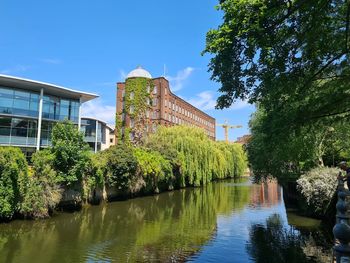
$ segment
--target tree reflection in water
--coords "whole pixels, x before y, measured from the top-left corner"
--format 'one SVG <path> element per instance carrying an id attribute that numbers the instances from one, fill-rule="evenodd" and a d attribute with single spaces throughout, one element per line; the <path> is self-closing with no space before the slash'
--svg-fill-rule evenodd
<path id="1" fill-rule="evenodd" d="M 249 236 L 249 242 L 246 246 L 247 251 L 253 260 L 258 263 L 294 263 L 313 262 L 317 263 L 326 262 L 331 262 L 331 251 L 329 250 L 325 251 L 315 243 L 316 238 L 314 238 L 315 235 L 322 240 L 324 238 L 320 232 L 302 232 L 292 227 L 284 225 L 280 215 L 276 214 L 272 214 L 266 221 L 266 225 L 256 224 L 251 226 Z"/>

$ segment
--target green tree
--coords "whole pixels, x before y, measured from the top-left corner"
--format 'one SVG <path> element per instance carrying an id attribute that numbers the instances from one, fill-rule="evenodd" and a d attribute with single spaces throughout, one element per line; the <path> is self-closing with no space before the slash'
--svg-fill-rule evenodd
<path id="1" fill-rule="evenodd" d="M 11 147 L 0 147 L 0 219 L 6 220 L 10 220 L 16 212 L 18 212 L 26 190 L 28 179 L 28 168 L 26 160 L 24 155 L 19 148 Z"/>
<path id="2" fill-rule="evenodd" d="M 224 13 L 223 22 L 217 29 L 211 30 L 207 33 L 207 44 L 204 53 L 215 54 L 209 65 L 209 69 L 212 73 L 212 79 L 221 82 L 222 86 L 219 91 L 224 94 L 219 97 L 217 108 L 229 107 L 236 99 L 248 99 L 251 103 L 258 102 L 268 111 L 273 110 L 285 119 L 289 126 L 309 122 L 325 116 L 342 116 L 350 114 L 350 105 L 347 99 L 347 95 L 349 91 L 350 68 L 349 57 L 349 29 L 350 5 L 346 0 L 294 1 L 247 1 L 224 0 L 217 7 Z"/>
<path id="3" fill-rule="evenodd" d="M 207 136 L 202 129 L 184 126 L 176 126 L 172 127 L 160 127 L 155 134 L 150 135 L 145 146 L 152 145 L 153 149 L 157 149 L 156 145 L 166 145 L 168 149 L 162 151 L 167 151 L 170 157 L 174 150 L 176 151 L 177 161 L 174 163 L 179 166 L 179 172 L 177 180 L 180 187 L 191 186 L 197 186 L 206 184 L 216 179 L 231 177 L 237 177 L 242 175 L 246 167 L 246 160 L 241 146 L 235 145 L 228 145 L 212 141 Z"/>
<path id="4" fill-rule="evenodd" d="M 172 167 L 170 162 L 162 156 L 159 152 L 153 151 L 145 150 L 141 148 L 135 148 L 133 153 L 138 163 L 139 170 L 145 179 L 147 188 L 151 190 L 156 193 L 159 193 L 159 184 L 163 183 L 172 187 L 171 183 L 173 178 L 173 172 Z"/>
<path id="5" fill-rule="evenodd" d="M 217 102 L 218 109 L 228 107 L 238 99 L 246 100 L 257 105 L 258 113 L 254 115 L 250 124 L 253 137 L 248 147 L 249 159 L 256 173 L 263 173 L 281 177 L 282 174 L 299 174 L 303 170 L 323 165 L 325 156 L 334 155 L 335 148 L 341 149 L 333 139 L 339 130 L 333 128 L 350 115 L 350 105 L 347 98 L 350 91 L 349 32 L 350 5 L 348 1 L 335 0 L 305 1 L 247 1 L 224 0 L 217 7 L 224 13 L 223 22 L 217 29 L 211 30 L 207 33 L 207 44 L 204 53 L 210 53 L 214 55 L 209 64 L 209 69 L 212 73 L 212 79 L 221 83 L 220 93 L 222 93 Z"/>
<path id="6" fill-rule="evenodd" d="M 63 183 L 68 185 L 81 179 L 83 175 L 84 168 L 89 160 L 89 148 L 87 144 L 84 140 L 83 134 L 79 131 L 76 125 L 69 121 L 64 121 L 55 125 L 52 131 L 52 144 L 51 151 L 54 156 L 54 160 L 53 162 L 54 168 Z"/>

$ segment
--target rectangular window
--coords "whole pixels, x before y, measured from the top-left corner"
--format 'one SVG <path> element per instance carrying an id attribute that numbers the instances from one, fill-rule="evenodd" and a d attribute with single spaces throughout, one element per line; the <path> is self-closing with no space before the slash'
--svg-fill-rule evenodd
<path id="1" fill-rule="evenodd" d="M 134 128 L 134 119 L 131 118 L 130 121 L 130 128 Z"/>
<path id="2" fill-rule="evenodd" d="M 158 114 L 155 110 L 153 113 L 153 119 L 158 119 Z"/>
<path id="3" fill-rule="evenodd" d="M 69 119 L 69 115 L 70 101 L 68 100 L 61 100 L 60 107 L 60 120 Z"/>
<path id="4" fill-rule="evenodd" d="M 132 114 L 134 113 L 134 105 L 130 105 L 129 109 L 129 113 Z"/>
<path id="5" fill-rule="evenodd" d="M 157 94 L 158 93 L 158 89 L 156 85 L 155 87 L 154 85 L 153 94 Z"/>
<path id="6" fill-rule="evenodd" d="M 157 106 L 158 100 L 157 98 L 153 98 L 152 102 L 152 106 Z"/>
<path id="7" fill-rule="evenodd" d="M 130 99 L 134 99 L 134 92 L 130 92 Z"/>

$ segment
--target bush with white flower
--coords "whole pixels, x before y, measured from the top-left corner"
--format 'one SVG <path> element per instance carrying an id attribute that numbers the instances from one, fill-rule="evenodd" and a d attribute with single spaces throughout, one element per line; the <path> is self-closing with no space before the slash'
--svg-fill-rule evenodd
<path id="1" fill-rule="evenodd" d="M 339 172 L 339 169 L 326 167 L 319 167 L 311 170 L 305 174 L 300 177 L 297 181 L 297 188 L 302 195 L 304 197 L 309 208 L 312 209 L 315 214 L 319 215 L 323 215 L 327 209 L 329 205 L 336 190 L 337 184 L 337 176 Z"/>

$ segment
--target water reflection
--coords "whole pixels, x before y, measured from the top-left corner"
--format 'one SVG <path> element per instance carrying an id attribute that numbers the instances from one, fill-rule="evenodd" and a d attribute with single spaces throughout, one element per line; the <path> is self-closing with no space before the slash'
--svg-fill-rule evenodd
<path id="1" fill-rule="evenodd" d="M 237 188 L 223 184 L 213 184 L 204 188 L 188 189 L 122 202 L 111 203 L 104 206 L 92 207 L 73 214 L 59 214 L 52 219 L 37 221 L 16 221 L 9 224 L 0 224 L 0 262 L 67 262 L 104 261 L 122 262 L 151 261 L 164 262 L 170 260 L 179 261 L 196 252 L 215 235 L 218 214 L 228 214 L 241 209 L 249 202 L 250 190 L 249 186 Z"/>
<path id="2" fill-rule="evenodd" d="M 202 262 L 285 262 L 271 260 L 271 255 L 279 255 L 278 259 L 282 259 L 290 253 L 296 253 L 297 262 L 315 262 L 304 260 L 308 257 L 312 258 L 311 251 L 315 244 L 305 239 L 300 239 L 302 232 L 298 230 L 289 228 L 279 186 L 275 183 L 252 186 L 247 180 L 214 183 L 203 188 L 186 189 L 152 196 L 87 208 L 73 214 L 59 213 L 49 220 L 31 221 L 17 221 L 7 224 L 0 224 L 0 262 L 163 262 L 181 262 L 186 260 Z"/>
<path id="3" fill-rule="evenodd" d="M 311 259 L 306 257 L 301 247 L 302 245 L 302 239 L 297 231 L 291 228 L 288 230 L 283 226 L 281 217 L 277 214 L 274 214 L 267 219 L 265 225 L 257 224 L 251 226 L 249 237 L 249 242 L 247 246 L 247 251 L 257 263 L 270 263 L 293 262 L 297 263 L 302 262 L 316 262 Z"/>
<path id="4" fill-rule="evenodd" d="M 269 207 L 278 204 L 282 201 L 282 195 L 281 188 L 278 184 L 276 180 L 272 180 L 261 183 L 253 185 L 251 188 L 251 204 L 260 206 Z"/>

